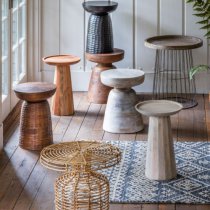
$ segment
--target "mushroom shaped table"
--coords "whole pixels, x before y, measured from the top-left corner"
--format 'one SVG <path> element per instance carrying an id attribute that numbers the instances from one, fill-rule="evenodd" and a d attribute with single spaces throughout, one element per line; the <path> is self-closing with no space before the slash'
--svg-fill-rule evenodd
<path id="1" fill-rule="evenodd" d="M 173 143 L 170 115 L 178 113 L 184 107 L 179 103 L 175 102 L 166 100 L 150 100 L 148 101 L 141 102 L 136 105 L 136 110 L 144 115 L 149 116 L 149 124 L 148 143 L 147 150 L 146 165 L 145 174 L 147 178 L 154 180 L 167 180 L 175 178 L 177 176 Z"/>
<path id="2" fill-rule="evenodd" d="M 52 143 L 53 143 L 52 127 L 51 116 L 49 105 L 47 99 L 51 97 L 56 91 L 56 87 L 54 84 L 37 82 L 31 82 L 29 83 L 25 83 L 19 84 L 14 87 L 14 91 L 16 95 L 19 99 L 24 100 L 21 111 L 20 124 L 20 145 L 23 149 L 36 150 L 40 150 Z"/>
<path id="3" fill-rule="evenodd" d="M 55 95 L 53 98 L 52 107 L 52 113 L 55 115 L 62 116 L 66 116 L 74 114 L 74 107 L 73 98 L 72 87 L 70 69 L 70 65 L 77 64 L 80 60 L 80 58 L 76 56 L 70 55 L 56 55 L 52 56 L 44 57 L 43 60 L 46 63 L 50 65 L 56 66 L 55 71 L 54 83 L 56 84 L 57 88 Z"/>
<path id="4" fill-rule="evenodd" d="M 116 147 L 110 144 L 103 143 L 95 141 L 76 141 L 74 142 L 69 142 L 57 144 L 49 146 L 42 150 L 40 158 L 40 161 L 42 165 L 52 170 L 64 172 L 55 182 L 55 204 L 56 210 L 67 210 L 72 209 L 77 210 L 86 209 L 109 210 L 109 182 L 107 178 L 102 174 L 95 172 L 95 171 L 111 167 L 118 163 L 121 159 L 121 151 Z"/>
<path id="5" fill-rule="evenodd" d="M 116 69 L 114 70 L 108 70 L 101 73 L 101 79 L 102 83 L 110 87 L 113 87 L 109 94 L 104 120 L 103 127 L 104 130 L 113 133 L 134 133 L 144 129 L 142 117 L 135 109 L 135 105 L 138 101 L 136 93 L 131 87 L 142 84 L 144 81 L 144 72 L 140 70 L 130 69 Z"/>

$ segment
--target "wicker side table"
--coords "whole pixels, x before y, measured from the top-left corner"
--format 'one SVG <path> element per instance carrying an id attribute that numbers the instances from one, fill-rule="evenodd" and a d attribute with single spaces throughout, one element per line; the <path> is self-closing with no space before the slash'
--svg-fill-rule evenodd
<path id="1" fill-rule="evenodd" d="M 40 150 L 53 142 L 52 130 L 51 115 L 49 105 L 47 99 L 51 97 L 56 91 L 56 87 L 54 84 L 35 82 L 25 83 L 15 86 L 14 91 L 16 95 L 19 99 L 24 100 L 21 111 L 20 126 L 20 147 L 31 150 Z"/>
<path id="2" fill-rule="evenodd" d="M 57 171 L 66 172 L 58 178 L 55 183 L 55 210 L 84 210 L 88 209 L 107 210 L 109 209 L 109 182 L 107 178 L 103 175 L 96 172 L 95 171 L 113 166 L 119 162 L 121 158 L 121 153 L 119 149 L 109 144 L 102 143 L 93 141 L 78 141 L 74 142 L 70 142 L 57 144 L 49 146 L 42 150 L 41 154 L 40 159 L 41 164 L 49 169 Z"/>
<path id="3" fill-rule="evenodd" d="M 56 92 L 53 98 L 52 107 L 52 112 L 54 115 L 63 116 L 73 115 L 74 113 L 74 107 L 73 98 L 72 87 L 70 69 L 70 65 L 77 64 L 80 60 L 80 58 L 76 56 L 70 55 L 53 55 L 55 56 L 50 56 L 43 58 L 43 61 L 49 65 L 57 66 L 55 68 L 55 72 L 54 83 L 56 84 L 57 88 Z"/>
<path id="4" fill-rule="evenodd" d="M 172 100 L 178 102 L 182 104 L 184 108 L 189 108 L 193 107 L 197 105 L 195 98 L 196 89 L 195 80 L 190 80 L 189 75 L 189 71 L 193 66 L 192 49 L 198 48 L 202 46 L 203 44 L 202 40 L 196 37 L 187 36 L 169 35 L 164 36 L 158 36 L 149 38 L 145 40 L 145 46 L 156 50 L 155 72 L 154 76 L 153 85 L 153 99 L 167 99 Z"/>

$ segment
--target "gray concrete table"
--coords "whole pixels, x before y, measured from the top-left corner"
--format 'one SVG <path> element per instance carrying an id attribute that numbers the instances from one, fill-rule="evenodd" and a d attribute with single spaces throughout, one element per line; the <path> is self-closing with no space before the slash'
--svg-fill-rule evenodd
<path id="1" fill-rule="evenodd" d="M 145 173 L 146 177 L 152 180 L 167 180 L 175 178 L 177 176 L 173 143 L 173 139 L 172 135 L 171 124 L 170 116 L 179 112 L 183 107 L 180 103 L 175 102 L 166 100 L 151 100 L 143 102 L 136 104 L 136 110 L 140 113 L 144 115 L 149 116 L 149 124 L 148 143 L 146 161 L 146 166 Z"/>
<path id="2" fill-rule="evenodd" d="M 101 81 L 103 84 L 113 88 L 109 94 L 108 99 L 104 120 L 103 127 L 104 130 L 113 133 L 134 133 L 139 131 L 144 128 L 141 114 L 135 110 L 135 105 L 138 100 L 135 91 L 131 87 L 142 84 L 144 81 L 144 72 L 140 70 L 130 69 L 117 69 L 113 70 L 108 70 L 101 73 Z"/>

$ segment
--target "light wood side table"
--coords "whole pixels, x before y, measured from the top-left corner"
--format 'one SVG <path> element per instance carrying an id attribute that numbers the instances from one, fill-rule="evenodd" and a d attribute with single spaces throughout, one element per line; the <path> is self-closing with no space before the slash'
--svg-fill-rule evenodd
<path id="1" fill-rule="evenodd" d="M 146 167 L 145 171 L 146 177 L 152 180 L 167 180 L 175 178 L 177 176 L 174 151 L 170 116 L 179 112 L 184 107 L 179 103 L 175 102 L 166 100 L 148 100 L 150 101 L 145 101 L 137 104 L 135 109 L 139 112 L 144 115 L 149 116 L 149 126 L 148 141 L 146 163 Z"/>
<path id="2" fill-rule="evenodd" d="M 77 64 L 80 60 L 80 58 L 76 56 L 70 55 L 54 55 L 52 56 L 45 57 L 44 56 L 43 61 L 49 65 L 51 65 L 55 66 L 55 72 L 54 83 L 56 84 L 57 88 L 56 92 L 53 98 L 52 107 L 52 114 L 60 116 L 64 116 L 73 115 L 74 113 L 74 106 L 73 99 L 72 86 L 70 70 L 70 65 Z"/>

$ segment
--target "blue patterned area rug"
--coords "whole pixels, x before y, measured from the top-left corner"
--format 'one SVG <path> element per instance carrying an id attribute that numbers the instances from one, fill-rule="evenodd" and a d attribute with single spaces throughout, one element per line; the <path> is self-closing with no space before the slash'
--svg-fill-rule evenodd
<path id="1" fill-rule="evenodd" d="M 123 154 L 121 163 L 115 167 L 105 170 L 104 173 L 109 177 L 111 190 L 110 195 L 110 199 L 112 203 L 169 203 L 202 204 L 206 204 L 210 203 L 210 143 L 205 143 L 199 142 L 195 143 L 191 142 L 186 143 L 180 142 L 175 144 L 175 149 L 177 168 L 178 175 L 177 178 L 170 181 L 151 181 L 145 177 L 145 163 L 147 142 L 139 141 L 117 141 L 111 143 L 117 146 L 121 149 Z"/>

